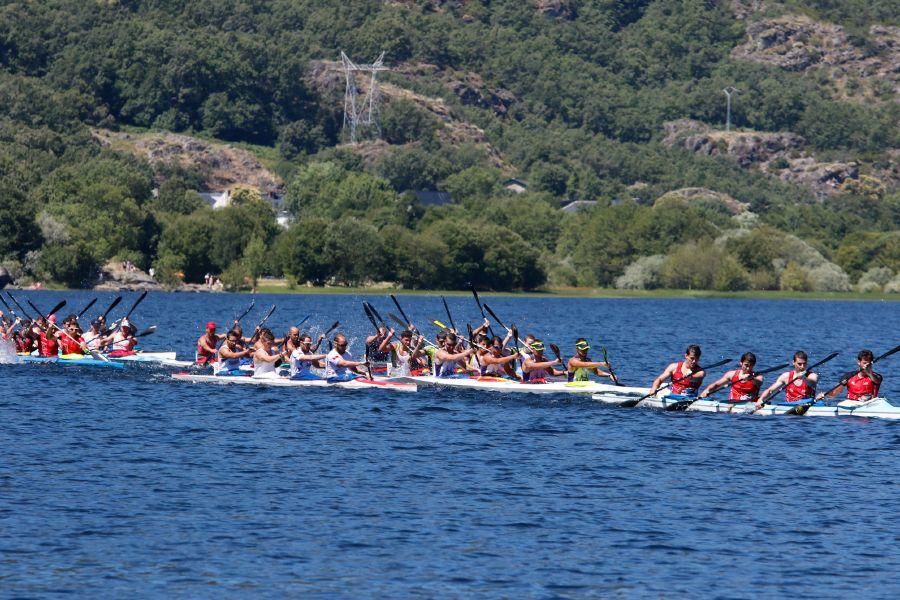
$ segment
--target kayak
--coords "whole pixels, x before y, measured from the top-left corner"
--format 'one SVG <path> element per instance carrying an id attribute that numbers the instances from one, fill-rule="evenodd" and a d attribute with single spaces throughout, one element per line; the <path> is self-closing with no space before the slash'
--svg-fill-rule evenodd
<path id="1" fill-rule="evenodd" d="M 418 387 L 414 384 L 392 381 L 378 377 L 371 379 L 361 377 L 353 380 L 332 382 L 324 379 L 313 379 L 293 380 L 289 378 L 277 376 L 272 377 L 232 376 L 202 375 L 186 373 L 175 373 L 171 377 L 176 380 L 194 383 L 209 383 L 223 385 L 247 385 L 285 387 L 336 387 L 344 389 L 381 389 L 399 392 L 416 392 Z"/>
<path id="2" fill-rule="evenodd" d="M 709 398 L 697 400 L 689 405 L 686 409 L 687 411 L 698 412 L 725 413 L 744 414 L 754 411 L 755 402 L 735 402 L 721 401 Z"/>
<path id="3" fill-rule="evenodd" d="M 900 419 L 900 407 L 893 405 L 885 398 L 878 397 L 867 401 L 844 400 L 834 405 L 827 405 L 823 402 L 817 402 L 809 407 L 803 414 L 807 416 L 835 416 L 839 417 L 850 416 L 897 420 Z"/>
<path id="4" fill-rule="evenodd" d="M 21 363 L 46 363 L 76 366 L 84 366 L 108 368 L 123 369 L 124 365 L 120 363 L 102 360 L 83 355 L 74 355 L 70 354 L 56 357 L 47 357 L 27 355 L 17 355 L 17 361 Z"/>
<path id="5" fill-rule="evenodd" d="M 109 360 L 125 363 L 147 363 L 176 368 L 185 368 L 194 364 L 190 361 L 177 360 L 176 352 L 172 351 L 166 352 L 149 352 L 139 351 L 133 354 L 122 356 L 108 356 Z"/>
<path id="6" fill-rule="evenodd" d="M 391 377 L 390 381 L 454 388 L 472 389 L 508 393 L 571 394 L 582 394 L 601 393 L 613 395 L 618 394 L 633 398 L 635 394 L 647 393 L 644 388 L 633 388 L 600 383 L 592 381 L 550 381 L 546 383 L 528 383 L 500 377 L 483 376 L 438 377 L 430 376 L 411 376 Z"/>

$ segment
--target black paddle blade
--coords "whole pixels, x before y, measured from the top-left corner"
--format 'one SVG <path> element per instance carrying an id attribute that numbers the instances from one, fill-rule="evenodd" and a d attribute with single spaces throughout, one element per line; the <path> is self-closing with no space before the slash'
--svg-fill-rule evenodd
<path id="1" fill-rule="evenodd" d="M 505 329 L 506 327 L 493 310 L 485 302 L 484 308 L 491 316 L 495 322 Z"/>
<path id="2" fill-rule="evenodd" d="M 63 308 L 66 304 L 66 300 L 62 300 L 49 312 L 47 313 L 47 317 L 53 315 Z"/>
<path id="3" fill-rule="evenodd" d="M 148 293 L 148 291 L 146 290 L 142 292 L 142 293 L 134 303 L 131 308 L 125 316 L 126 320 L 134 311 L 140 303 L 144 300 Z"/>
<path id="4" fill-rule="evenodd" d="M 561 353 L 559 348 L 558 345 L 554 344 L 549 344 L 551 350 L 559 361 L 562 362 L 561 359 Z"/>
<path id="5" fill-rule="evenodd" d="M 900 351 L 900 345 L 899 345 L 879 356 L 873 360 L 873 364 L 878 361 L 888 357 Z"/>
<path id="6" fill-rule="evenodd" d="M 105 320 L 108 315 L 122 300 L 122 296 L 117 296 L 103 314 L 101 318 Z"/>
<path id="7" fill-rule="evenodd" d="M 78 314 L 79 318 L 83 316 L 96 302 L 98 298 L 93 298 Z"/>
<path id="8" fill-rule="evenodd" d="M 332 332 L 338 328 L 340 324 L 339 321 L 335 321 L 328 330 L 327 329 L 324 335 L 327 337 L 331 332 Z"/>
<path id="9" fill-rule="evenodd" d="M 371 311 L 369 305 L 365 302 L 363 302 L 364 311 L 367 317 L 370 321 L 376 331 L 378 330 L 378 326 L 374 315 Z"/>
<path id="10" fill-rule="evenodd" d="M 255 299 L 252 299 L 250 304 L 246 310 L 239 316 L 234 320 L 238 322 L 239 322 L 252 310 L 255 305 Z"/>

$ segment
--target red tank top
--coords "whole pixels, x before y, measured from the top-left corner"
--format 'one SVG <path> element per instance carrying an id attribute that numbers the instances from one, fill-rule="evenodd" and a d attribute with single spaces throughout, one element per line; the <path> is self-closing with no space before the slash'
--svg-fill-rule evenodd
<path id="1" fill-rule="evenodd" d="M 201 364 L 206 363 L 212 363 L 217 361 L 217 353 L 207 351 L 198 341 L 196 353 L 196 362 Z M 215 347 L 218 340 L 215 337 L 211 343 L 207 336 L 206 342 L 213 347 Z"/>
<path id="2" fill-rule="evenodd" d="M 880 385 L 880 381 L 876 382 L 858 372 L 847 380 L 847 395 L 848 399 L 853 400 L 867 399 L 877 397 Z"/>
<path id="3" fill-rule="evenodd" d="M 808 398 L 812 398 L 815 394 L 815 387 L 810 385 L 804 376 L 800 378 L 786 386 L 785 391 L 785 397 L 788 402 L 793 402 Z M 789 381 L 800 375 L 792 370 L 789 376 Z"/>
<path id="4" fill-rule="evenodd" d="M 49 356 L 57 356 L 59 345 L 56 339 L 51 337 L 46 336 L 45 332 L 41 332 L 39 339 L 39 352 L 40 356 L 48 357 Z"/>
<path id="5" fill-rule="evenodd" d="M 702 383 L 702 378 L 693 377 L 693 374 L 685 375 L 682 371 L 683 361 L 678 362 L 674 371 L 671 376 L 672 381 L 671 390 L 672 394 L 678 395 L 687 393 L 695 395 Z"/>
<path id="6" fill-rule="evenodd" d="M 730 402 L 743 402 L 756 401 L 759 396 L 759 392 L 761 384 L 756 378 L 756 374 L 751 372 L 751 378 L 743 381 L 739 380 L 741 373 L 739 369 L 732 378 L 732 384 L 730 394 Z"/>
<path id="7" fill-rule="evenodd" d="M 19 353 L 30 353 L 33 349 L 33 345 L 31 339 L 26 337 L 22 335 L 15 336 L 16 351 Z"/>
<path id="8" fill-rule="evenodd" d="M 83 354 L 80 344 L 67 336 L 62 336 L 59 340 L 60 345 L 62 349 L 62 354 Z"/>

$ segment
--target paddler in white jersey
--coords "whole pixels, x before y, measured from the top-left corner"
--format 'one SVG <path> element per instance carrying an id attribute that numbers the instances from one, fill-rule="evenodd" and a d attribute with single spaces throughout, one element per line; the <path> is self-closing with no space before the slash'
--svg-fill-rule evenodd
<path id="1" fill-rule="evenodd" d="M 480 371 L 482 376 L 486 376 L 505 377 L 515 379 L 519 379 L 512 364 L 520 357 L 518 350 L 513 350 L 510 354 L 504 355 L 504 348 L 506 340 L 501 340 L 498 335 L 491 339 L 486 351 L 479 354 Z"/>
<path id="2" fill-rule="evenodd" d="M 99 350 L 101 346 L 102 334 L 101 330 L 102 326 L 102 321 L 99 319 L 95 319 L 91 321 L 89 331 L 84 334 L 83 337 L 85 343 L 88 349 L 93 350 Z"/>
<path id="3" fill-rule="evenodd" d="M 276 369 L 279 364 L 284 361 L 286 356 L 284 352 L 279 352 L 276 347 L 276 342 L 273 334 L 269 328 L 263 328 L 258 331 L 259 334 L 253 354 L 254 368 L 253 378 L 272 378 L 279 377 Z"/>
<path id="4" fill-rule="evenodd" d="M 359 368 L 367 365 L 367 361 L 354 361 L 347 350 L 348 344 L 346 337 L 342 334 L 338 332 L 333 339 L 333 349 L 325 356 L 325 377 L 329 380 L 345 381 L 354 379 L 363 373 Z"/>
<path id="5" fill-rule="evenodd" d="M 215 370 L 215 374 L 221 376 L 239 376 L 248 374 L 240 369 L 242 359 L 251 356 L 255 350 L 251 348 L 245 348 L 238 332 L 231 330 L 227 333 L 225 342 L 217 350 L 218 358 L 213 364 Z"/>
<path id="6" fill-rule="evenodd" d="M 134 348 L 138 342 L 134 335 L 135 327 L 128 319 L 123 319 L 117 332 L 100 340 L 100 347 L 108 347 L 110 356 L 126 356 L 133 353 Z"/>
<path id="7" fill-rule="evenodd" d="M 297 336 L 296 348 L 290 353 L 290 375 L 291 379 L 299 380 L 320 379 L 322 378 L 310 370 L 312 367 L 323 368 L 322 360 L 326 358 L 326 354 L 316 354 L 312 348 L 312 340 L 309 334 L 304 333 Z M 320 336 L 320 343 L 324 336 Z"/>
<path id="8" fill-rule="evenodd" d="M 548 376 L 561 376 L 566 374 L 564 370 L 555 368 L 555 365 L 561 364 L 560 359 L 546 360 L 543 354 L 544 350 L 544 345 L 541 340 L 535 339 L 530 345 L 532 355 L 524 360 L 522 365 L 523 375 L 523 381 L 530 383 L 545 383 Z"/>
<path id="9" fill-rule="evenodd" d="M 391 376 L 408 376 L 412 375 L 414 371 L 417 371 L 423 367 L 420 359 L 423 355 L 422 346 L 424 343 L 424 337 L 420 335 L 415 346 L 413 346 L 413 335 L 411 330 L 403 330 L 399 336 L 399 341 L 394 344 L 392 348 L 393 355 L 392 360 L 394 366 L 391 371 Z"/>

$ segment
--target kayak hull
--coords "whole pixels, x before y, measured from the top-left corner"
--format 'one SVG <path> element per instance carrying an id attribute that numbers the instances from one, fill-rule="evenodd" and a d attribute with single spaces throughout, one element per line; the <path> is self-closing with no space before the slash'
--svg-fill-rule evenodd
<path id="1" fill-rule="evenodd" d="M 469 389 L 509 393 L 560 394 L 581 394 L 604 393 L 612 395 L 621 394 L 631 398 L 635 393 L 646 392 L 643 388 L 632 388 L 599 383 L 591 381 L 578 382 L 553 381 L 545 383 L 525 383 L 510 379 L 495 377 L 454 377 L 444 378 L 432 376 L 405 376 L 391 378 L 390 381 L 459 389 Z"/>
<path id="2" fill-rule="evenodd" d="M 80 357 L 76 358 L 73 354 L 65 357 L 57 357 L 23 356 L 21 355 L 17 357 L 17 362 L 24 363 L 45 363 L 71 366 L 94 367 L 120 369 L 124 368 L 123 364 L 110 361 L 105 361 L 101 359 L 95 359 L 89 356 Z"/>
<path id="3" fill-rule="evenodd" d="M 297 387 L 301 388 L 316 387 L 335 387 L 345 389 L 381 389 L 399 392 L 417 392 L 417 387 L 413 384 L 391 381 L 381 378 L 370 379 L 362 378 L 346 381 L 330 381 L 323 379 L 293 380 L 285 377 L 222 376 L 210 375 L 202 375 L 186 373 L 175 373 L 171 377 L 176 380 L 194 383 L 205 383 L 221 385 L 237 385 L 279 387 Z"/>

